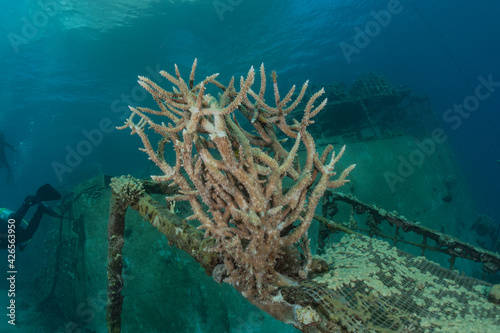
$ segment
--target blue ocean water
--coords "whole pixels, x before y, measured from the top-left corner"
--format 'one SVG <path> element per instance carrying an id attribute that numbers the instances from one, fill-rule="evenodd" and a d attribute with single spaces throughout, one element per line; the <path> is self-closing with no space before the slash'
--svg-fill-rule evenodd
<path id="1" fill-rule="evenodd" d="M 467 179 L 479 213 L 490 215 L 498 225 L 500 218 L 500 70 L 498 59 L 500 53 L 499 2 L 491 0 L 476 2 L 461 0 L 376 0 L 372 1 L 298 0 L 199 0 L 184 1 L 124 0 L 81 1 L 59 0 L 32 1 L 28 0 L 10 1 L 0 0 L 0 131 L 17 151 L 5 150 L 13 171 L 13 183 L 7 183 L 5 169 L 0 169 L 0 206 L 16 207 L 26 194 L 34 192 L 41 184 L 49 182 L 57 187 L 71 189 L 69 184 L 99 169 L 110 175 L 132 174 L 140 177 L 148 165 L 138 138 L 113 128 L 122 124 L 128 113 L 127 105 L 144 105 L 151 102 L 137 84 L 137 74 L 159 79 L 156 73 L 161 69 L 172 70 L 175 62 L 186 75 L 194 59 L 198 59 L 198 79 L 214 72 L 221 73 L 221 81 L 225 82 L 233 75 L 244 75 L 252 65 L 257 68 L 262 63 L 278 72 L 280 84 L 284 89 L 309 79 L 313 83 L 340 81 L 350 83 L 360 74 L 372 71 L 387 76 L 396 84 L 404 84 L 417 94 L 428 94 L 437 115 Z M 447 112 L 464 103 L 471 111 Z M 359 31 L 366 31 L 364 39 L 360 37 Z"/>
<path id="2" fill-rule="evenodd" d="M 6 141 L 19 148 L 18 152 L 6 151 L 14 170 L 15 186 L 2 185 L 0 203 L 11 205 L 44 182 L 62 183 L 96 167 L 112 175 L 141 172 L 146 163 L 136 148 L 139 142 L 126 133 L 113 130 L 99 131 L 100 121 L 111 127 L 122 124 L 127 105 L 143 102 L 145 96 L 136 83 L 137 74 L 152 76 L 160 69 L 171 69 L 175 62 L 186 72 L 195 57 L 199 59 L 199 76 L 219 71 L 222 78 L 245 73 L 251 65 L 258 67 L 262 62 L 279 73 L 281 86 L 299 84 L 308 79 L 312 82 L 352 81 L 361 73 L 372 71 L 388 76 L 396 83 L 408 86 L 416 93 L 427 93 L 439 117 L 474 92 L 479 76 L 500 80 L 498 61 L 500 32 L 496 23 L 500 5 L 492 0 L 476 4 L 468 1 L 296 1 L 233 0 L 161 1 L 2 1 L 0 52 L 2 60 L 0 66 L 0 131 L 6 134 Z M 456 130 L 454 121 L 443 124 L 476 196 L 480 211 L 499 219 L 500 180 L 499 147 L 499 96 L 496 85 L 494 91 Z M 377 27 L 375 18 L 390 7 L 394 13 Z M 368 40 L 355 40 L 358 30 L 372 29 Z M 355 47 L 355 52 L 346 52 L 342 42 Z M 96 135 L 90 145 L 85 133 Z M 70 152 L 81 151 L 76 157 Z"/>

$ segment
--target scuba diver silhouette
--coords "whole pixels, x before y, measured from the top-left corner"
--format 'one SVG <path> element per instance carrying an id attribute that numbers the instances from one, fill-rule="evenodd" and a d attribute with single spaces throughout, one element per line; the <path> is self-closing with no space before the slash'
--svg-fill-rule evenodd
<path id="1" fill-rule="evenodd" d="M 53 217 L 64 218 L 52 210 L 44 201 L 61 200 L 61 195 L 49 184 L 45 184 L 38 189 L 36 195 L 27 196 L 19 209 L 15 212 L 5 208 L 0 208 L 0 249 L 13 248 L 8 244 L 15 244 L 22 252 L 37 230 L 43 215 L 46 214 Z M 37 209 L 30 221 L 27 222 L 23 219 L 30 207 L 38 204 Z M 9 229 L 15 229 L 14 238 L 9 233 Z"/>
<path id="2" fill-rule="evenodd" d="M 9 164 L 8 163 L 5 152 L 5 148 L 9 148 L 13 151 L 16 151 L 16 149 L 8 143 L 5 141 L 5 137 L 3 133 L 0 133 L 0 169 L 2 168 L 6 168 L 7 172 L 7 179 L 9 182 L 12 181 L 13 177 L 12 175 L 12 171 Z"/>

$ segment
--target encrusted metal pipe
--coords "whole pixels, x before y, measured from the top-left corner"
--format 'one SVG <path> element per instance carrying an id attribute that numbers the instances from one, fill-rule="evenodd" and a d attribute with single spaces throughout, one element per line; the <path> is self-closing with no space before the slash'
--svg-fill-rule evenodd
<path id="1" fill-rule="evenodd" d="M 106 311 L 107 328 L 109 333 L 117 333 L 121 332 L 121 315 L 123 300 L 121 293 L 123 286 L 122 272 L 123 262 L 122 250 L 124 243 L 125 215 L 127 207 L 122 205 L 117 195 L 112 193 L 110 204 L 110 212 L 108 226 L 108 245 L 107 268 L 107 279 L 108 283 L 107 290 L 108 295 Z"/>

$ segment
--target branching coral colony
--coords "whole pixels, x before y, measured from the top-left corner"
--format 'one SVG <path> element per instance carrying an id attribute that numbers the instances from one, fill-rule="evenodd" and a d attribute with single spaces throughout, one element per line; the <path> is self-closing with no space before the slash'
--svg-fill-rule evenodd
<path id="1" fill-rule="evenodd" d="M 128 127 L 143 140 L 144 150 L 165 175 L 153 176 L 153 181 L 172 181 L 179 186 L 181 194 L 165 198 L 169 201 L 185 200 L 189 202 L 194 213 L 189 219 L 199 220 L 206 237 L 214 237 L 218 243 L 213 250 L 223 254 L 227 280 L 247 297 L 258 298 L 269 296 L 276 287 L 294 284 L 293 280 L 306 278 L 312 262 L 307 233 L 319 200 L 326 189 L 337 188 L 347 182 L 346 177 L 355 165 L 345 169 L 337 179 L 332 180 L 334 166 L 343 154 L 345 146 L 326 163 L 327 158 L 334 148 L 328 146 L 319 157 L 315 143 L 307 128 L 312 123 L 312 119 L 326 104 L 326 98 L 318 106 L 313 105 L 323 93 L 323 89 L 314 94 L 305 105 L 302 120 L 288 124 L 285 117 L 301 103 L 308 85 L 307 81 L 292 103 L 295 86 L 281 99 L 274 71 L 273 73 L 274 107 L 265 102 L 266 76 L 264 65 L 260 67 L 261 84 L 258 94 L 251 89 L 255 78 L 253 66 L 245 78 L 241 76 L 239 92 L 234 86 L 234 76 L 227 87 L 216 81 L 217 73 L 194 85 L 195 73 L 197 63 L 195 59 L 188 82 L 183 80 L 177 67 L 174 76 L 164 71 L 159 72 L 175 86 L 172 92 L 166 91 L 146 77 L 139 77 L 139 84 L 153 96 L 161 110 L 130 107 L 132 115 L 121 129 Z M 162 137 L 156 152 L 153 148 L 145 130 L 147 125 Z M 172 142 L 176 155 L 175 165 L 170 165 L 165 159 L 165 145 Z M 247 119 L 255 131 L 250 134 L 235 116 L 236 109 Z M 290 150 L 285 149 L 277 135 L 280 131 L 295 142 Z M 221 90 L 217 99 L 206 92 L 210 84 Z M 300 163 L 297 154 L 302 143 L 305 147 L 305 156 Z M 152 118 L 157 116 L 169 122 L 155 122 Z M 286 179 L 293 185 L 286 189 L 282 182 Z M 299 242 L 301 252 L 293 246 Z M 136 115 L 142 118 L 137 122 L 133 122 Z"/>

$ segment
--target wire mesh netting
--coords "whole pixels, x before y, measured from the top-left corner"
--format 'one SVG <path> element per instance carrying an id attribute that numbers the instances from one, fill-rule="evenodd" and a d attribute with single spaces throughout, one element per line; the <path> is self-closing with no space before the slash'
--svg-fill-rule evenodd
<path id="1" fill-rule="evenodd" d="M 497 332 L 500 325 L 500 306 L 487 302 L 487 297 L 491 284 L 471 278 L 441 267 L 422 257 L 415 257 L 393 247 L 386 242 L 365 236 L 353 235 L 346 235 L 323 255 L 329 266 L 329 271 L 308 282 L 301 285 L 309 301 L 329 319 L 329 331 L 335 332 Z"/>
<path id="2" fill-rule="evenodd" d="M 75 305 L 75 294 L 76 278 L 75 267 L 78 260 L 78 251 L 79 238 L 77 234 L 69 230 L 62 235 L 60 229 L 59 232 L 53 232 L 48 235 L 45 242 L 44 257 L 45 262 L 36 283 L 37 296 L 44 308 L 57 311 L 63 316 L 70 318 Z"/>

